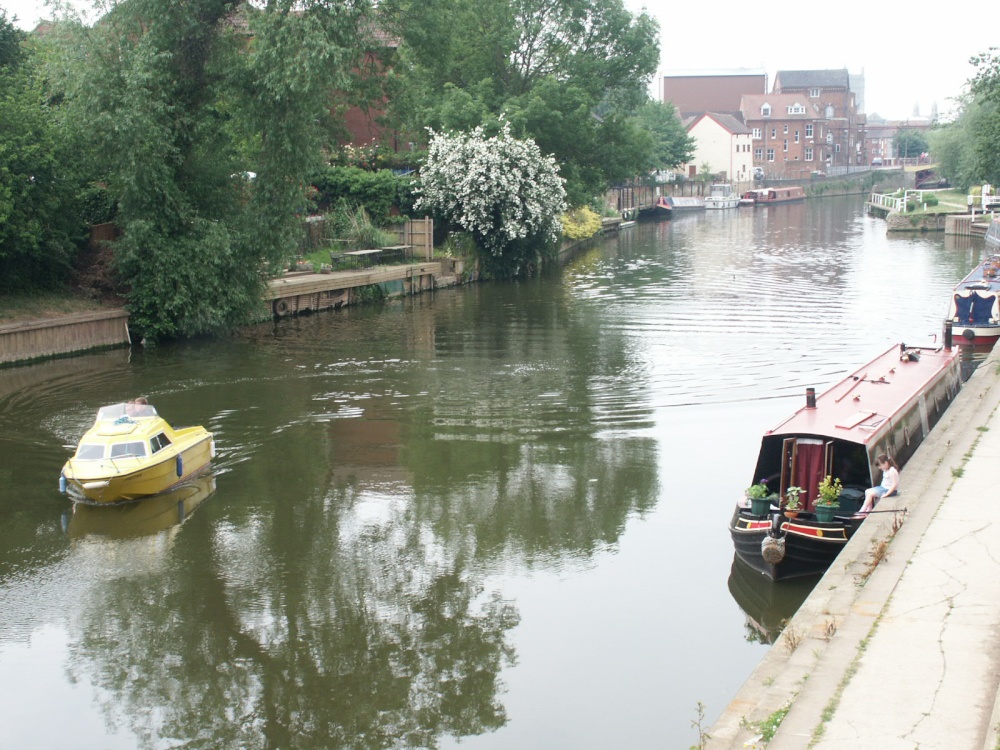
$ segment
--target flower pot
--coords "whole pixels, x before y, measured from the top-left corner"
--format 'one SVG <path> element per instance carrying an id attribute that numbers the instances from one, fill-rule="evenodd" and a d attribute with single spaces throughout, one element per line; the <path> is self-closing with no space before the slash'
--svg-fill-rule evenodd
<path id="1" fill-rule="evenodd" d="M 790 518 L 788 519 L 793 519 L 797 518 L 799 514 L 799 510 L 785 510 L 784 513 L 785 517 Z"/>
<path id="2" fill-rule="evenodd" d="M 834 521 L 834 516 L 839 510 L 839 505 L 816 505 L 815 510 L 817 521 L 826 523 Z"/>
<path id="3" fill-rule="evenodd" d="M 769 498 L 751 498 L 751 511 L 753 515 L 759 516 L 768 514 L 771 503 Z"/>

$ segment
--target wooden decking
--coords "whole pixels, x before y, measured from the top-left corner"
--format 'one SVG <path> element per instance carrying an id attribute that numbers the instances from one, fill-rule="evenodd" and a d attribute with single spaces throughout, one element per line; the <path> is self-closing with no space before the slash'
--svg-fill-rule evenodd
<path id="1" fill-rule="evenodd" d="M 264 299 L 267 306 L 266 312 L 280 317 L 300 312 L 340 307 L 351 302 L 351 290 L 371 285 L 402 281 L 404 295 L 434 288 L 436 278 L 442 276 L 442 261 L 423 261 L 406 264 L 375 266 L 363 269 L 317 273 L 308 272 L 292 273 L 270 281 Z"/>

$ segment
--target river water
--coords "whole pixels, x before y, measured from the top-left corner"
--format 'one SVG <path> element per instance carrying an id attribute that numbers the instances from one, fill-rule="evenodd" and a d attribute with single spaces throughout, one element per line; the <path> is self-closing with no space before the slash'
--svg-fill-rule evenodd
<path id="1" fill-rule="evenodd" d="M 452 289 L 394 302 L 259 325 L 230 338 L 101 353 L 0 370 L 0 744 L 12 748 L 454 748 L 685 748 L 694 743 L 699 702 L 708 727 L 749 674 L 810 585 L 769 586 L 735 567 L 727 524 L 734 501 L 749 483 L 761 433 L 800 405 L 807 385 L 820 389 L 896 342 L 928 345 L 939 332 L 950 289 L 984 254 L 983 241 L 928 235 L 888 239 L 883 222 L 864 216 L 861 197 L 695 215 L 635 226 L 584 251 L 562 269 L 532 281 Z M 57 491 L 58 472 L 100 405 L 144 394 L 174 426 L 203 423 L 215 433 L 219 452 L 209 478 L 161 501 L 111 509 L 74 508 Z"/>

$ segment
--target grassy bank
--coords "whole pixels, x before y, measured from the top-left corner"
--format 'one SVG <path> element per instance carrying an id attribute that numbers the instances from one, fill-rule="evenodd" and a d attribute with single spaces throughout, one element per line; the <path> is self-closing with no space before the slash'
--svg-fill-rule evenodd
<path id="1" fill-rule="evenodd" d="M 30 320 L 51 318 L 76 313 L 101 311 L 109 308 L 96 301 L 76 296 L 69 291 L 40 293 L 31 295 L 0 295 L 0 325 Z"/>

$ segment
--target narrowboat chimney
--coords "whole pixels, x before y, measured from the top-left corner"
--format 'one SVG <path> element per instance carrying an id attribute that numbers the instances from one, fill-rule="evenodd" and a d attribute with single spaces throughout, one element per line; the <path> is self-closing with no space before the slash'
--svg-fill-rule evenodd
<path id="1" fill-rule="evenodd" d="M 953 323 L 950 319 L 945 321 L 944 332 L 944 344 L 945 350 L 949 351 L 952 349 L 953 335 Z"/>
<path id="2" fill-rule="evenodd" d="M 811 409 L 816 409 L 816 399 L 815 388 L 811 387 L 807 387 L 806 392 L 806 408 Z"/>

